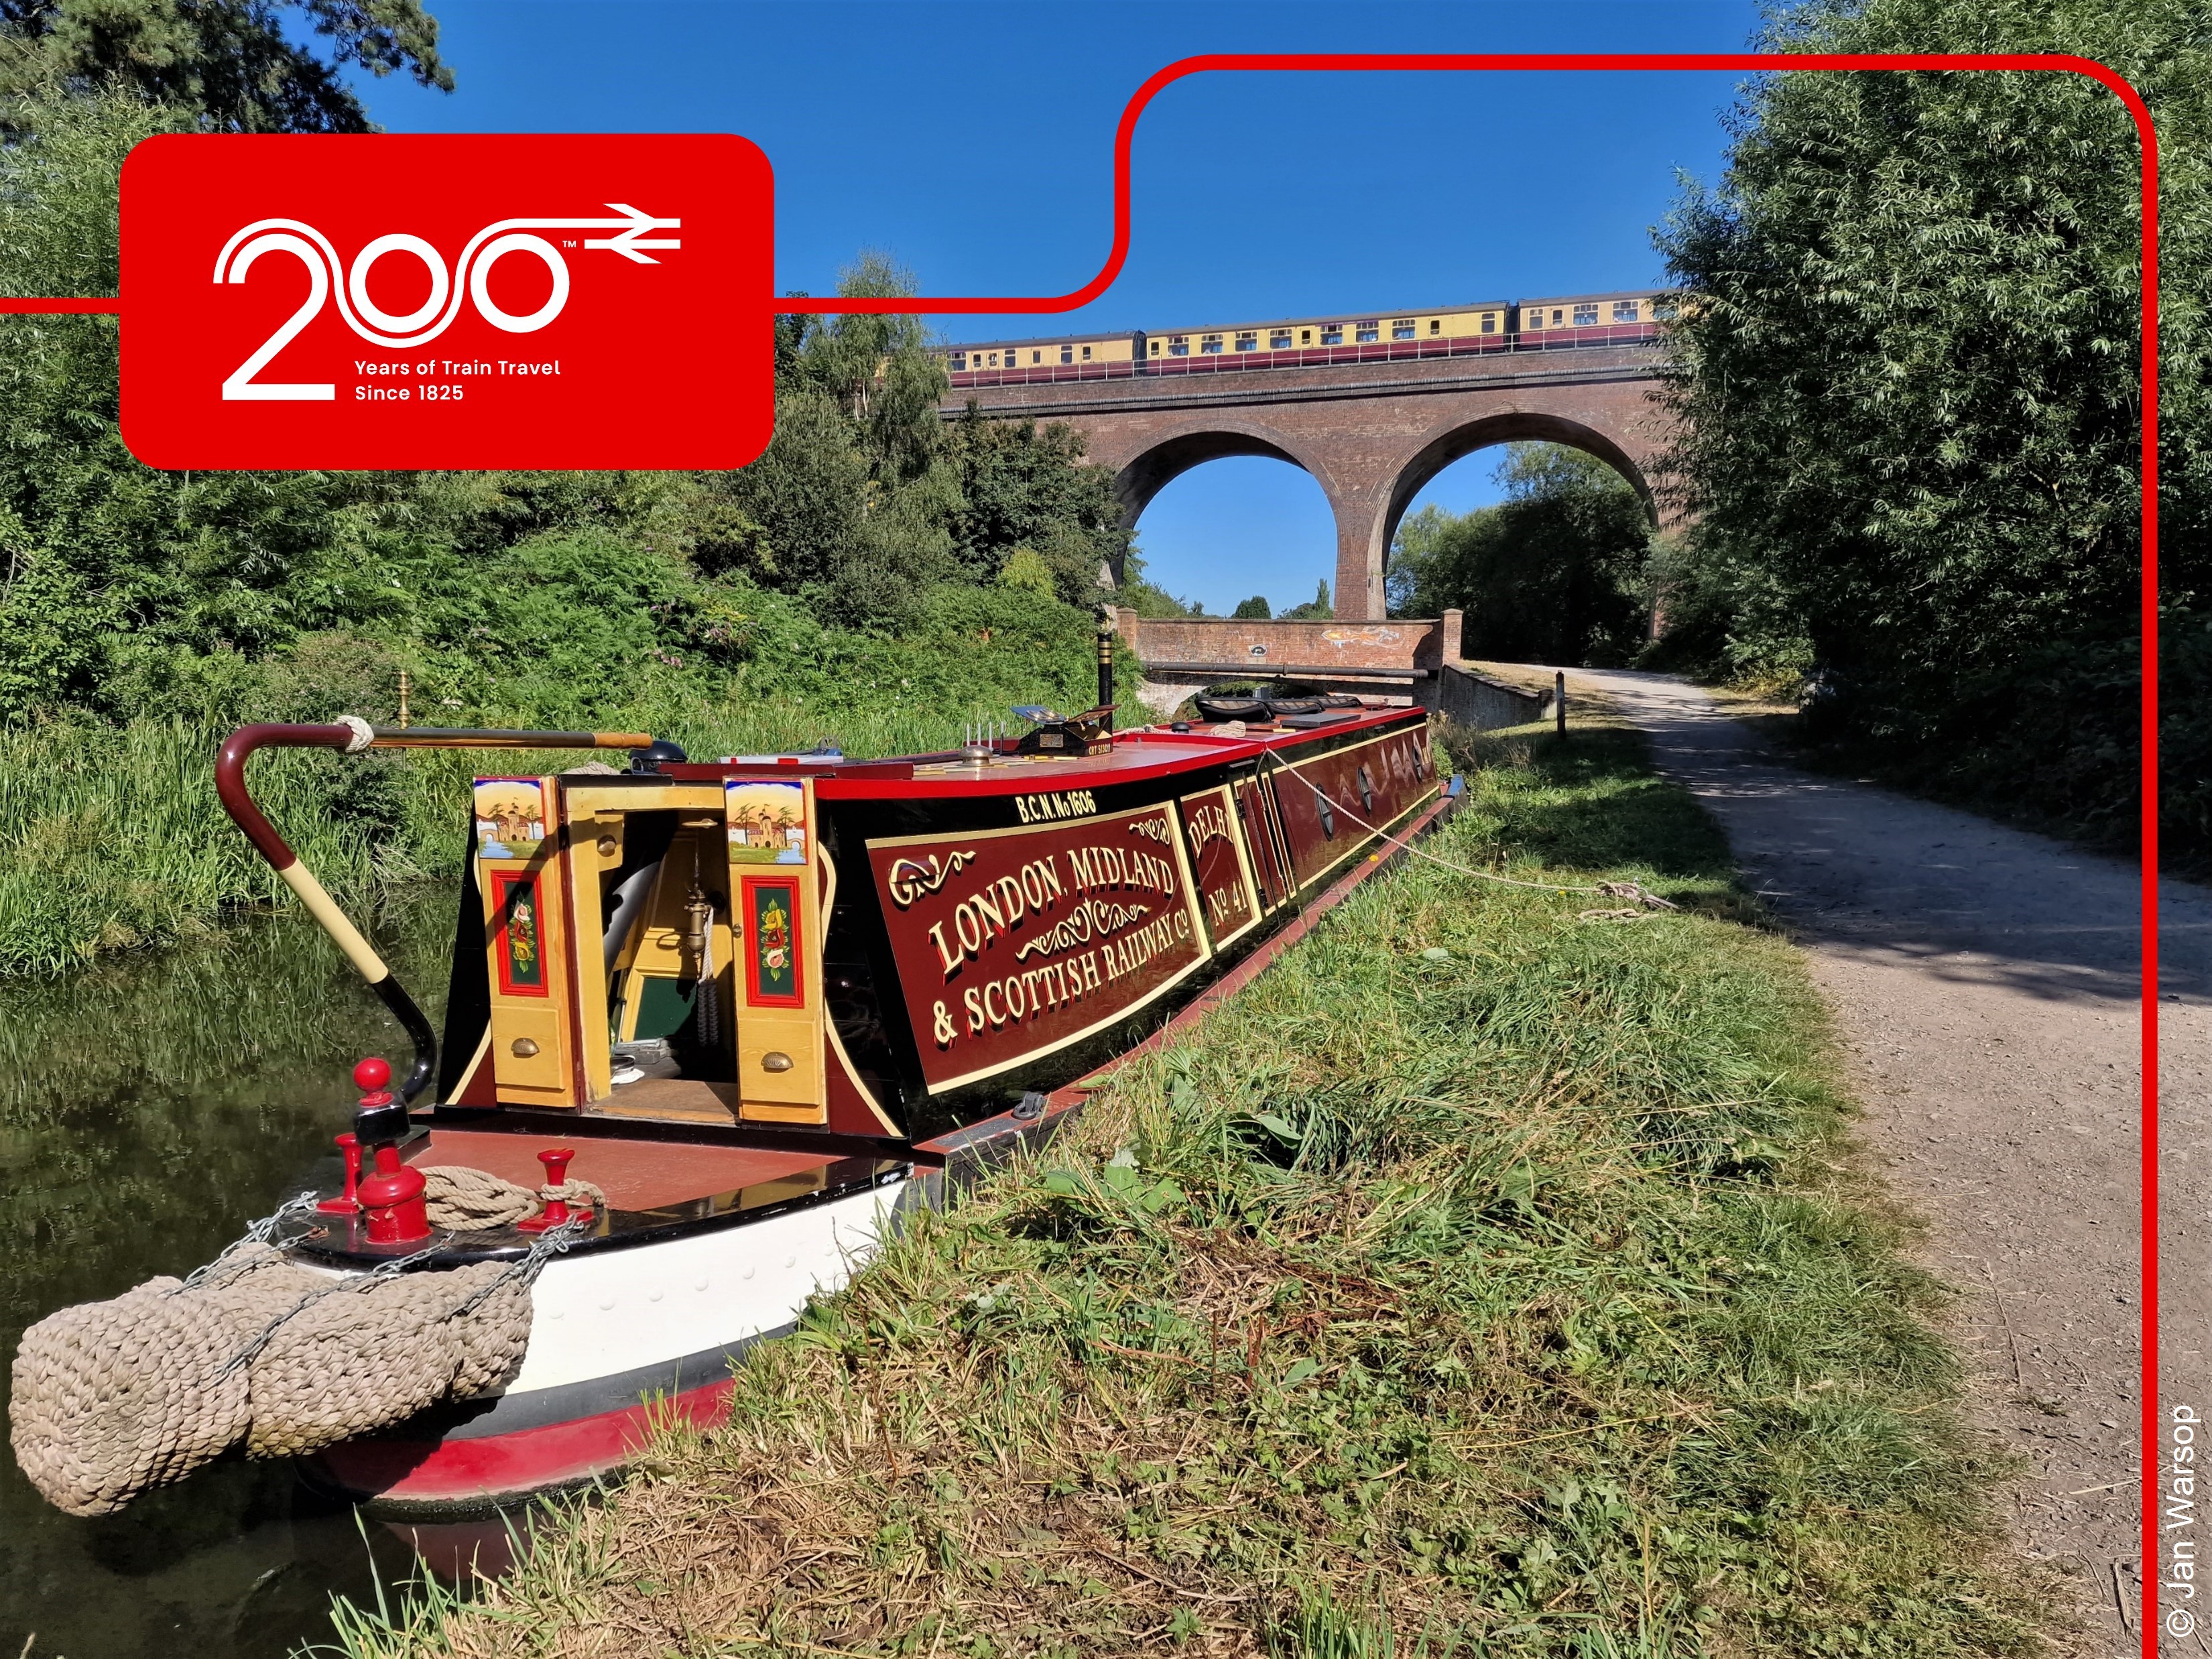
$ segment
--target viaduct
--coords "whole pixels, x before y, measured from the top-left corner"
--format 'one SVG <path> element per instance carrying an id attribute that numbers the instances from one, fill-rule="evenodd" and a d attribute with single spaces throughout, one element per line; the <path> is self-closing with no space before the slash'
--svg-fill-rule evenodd
<path id="1" fill-rule="evenodd" d="M 1338 538 L 1334 609 L 1341 621 L 1384 618 L 1383 575 L 1389 545 L 1409 502 L 1439 471 L 1468 453 L 1498 442 L 1539 439 L 1581 449 L 1610 464 L 1634 486 L 1657 524 L 1665 522 L 1650 479 L 1671 433 L 1668 416 L 1655 397 L 1661 348 L 1650 340 L 1439 356 L 1270 368 L 1224 361 L 1217 372 L 957 386 L 941 407 L 948 418 L 961 415 L 972 399 L 985 417 L 1064 422 L 1085 434 L 1091 461 L 1113 469 L 1126 522 L 1132 525 L 1159 489 L 1184 471 L 1218 457 L 1261 454 L 1297 465 L 1318 481 L 1333 508 Z"/>

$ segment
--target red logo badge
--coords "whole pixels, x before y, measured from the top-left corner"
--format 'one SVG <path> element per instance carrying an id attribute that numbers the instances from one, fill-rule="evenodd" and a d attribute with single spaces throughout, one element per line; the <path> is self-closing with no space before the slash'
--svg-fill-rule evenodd
<path id="1" fill-rule="evenodd" d="M 763 154 L 729 135 L 170 136 L 142 142 L 122 170 L 122 433 L 137 458 L 161 469 L 733 468 L 757 458 L 772 434 L 772 173 Z"/>

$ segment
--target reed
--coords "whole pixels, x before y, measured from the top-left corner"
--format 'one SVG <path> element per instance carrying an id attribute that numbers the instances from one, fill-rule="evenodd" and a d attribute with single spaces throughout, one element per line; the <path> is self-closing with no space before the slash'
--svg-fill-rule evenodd
<path id="1" fill-rule="evenodd" d="M 229 914 L 287 901 L 286 891 L 225 815 L 216 795 L 212 767 L 225 730 L 175 719 L 112 726 L 64 722 L 0 731 L 0 978 L 76 969 L 103 955 L 208 933 Z M 348 903 L 369 903 L 398 887 L 457 874 L 466 842 L 469 781 L 478 769 L 556 771 L 575 763 L 576 756 L 418 751 L 344 758 L 325 751 L 265 751 L 251 763 L 254 797 L 325 884 Z M 592 713 L 601 728 L 639 727 L 671 737 L 700 757 L 805 750 L 832 742 L 858 757 L 957 745 L 963 720 L 1006 716 L 1003 702 L 927 702 L 911 688 L 858 686 L 840 708 L 793 697 L 715 702 L 683 698 Z"/>
<path id="2" fill-rule="evenodd" d="M 2015 1655 L 2035 1650 L 2039 1585 L 2002 1554 L 1981 1491 L 1994 1472 L 1957 1419 L 1958 1367 L 1927 1322 L 1943 1292 L 1904 1259 L 1901 1229 L 1850 1166 L 1832 1042 L 1800 959 L 1735 884 L 1722 838 L 1685 793 L 1654 777 L 1632 733 L 1583 729 L 1564 746 L 1528 732 L 1480 743 L 1468 808 L 1426 850 L 1530 880 L 1642 880 L 1685 908 L 1632 921 L 1583 916 L 1589 897 L 1498 885 L 1419 861 L 1377 879 L 1169 1054 L 1127 1066 L 1069 1135 L 941 1213 L 918 1216 L 872 1267 L 742 1368 L 727 1427 L 662 1433 L 649 1466 L 603 1499 L 554 1509 L 527 1563 L 463 1601 L 421 1589 L 377 1609 L 343 1608 L 333 1650 L 354 1658 L 774 1654 L 1085 1655 L 1144 1651 L 1301 1656 Z"/>

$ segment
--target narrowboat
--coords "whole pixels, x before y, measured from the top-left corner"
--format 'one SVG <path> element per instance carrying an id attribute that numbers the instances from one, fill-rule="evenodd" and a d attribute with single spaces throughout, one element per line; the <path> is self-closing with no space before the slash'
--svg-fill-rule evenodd
<path id="1" fill-rule="evenodd" d="M 344 1145 L 363 1174 L 282 1212 L 266 1240 L 291 1261 L 330 1276 L 426 1273 L 534 1257 L 526 1345 L 496 1386 L 315 1451 L 312 1477 L 398 1517 L 465 1515 L 614 1468 L 640 1445 L 655 1412 L 707 1421 L 726 1405 L 732 1362 L 865 1263 L 905 1205 L 932 1200 L 950 1171 L 1046 1130 L 1079 1080 L 1146 1037 L 1375 856 L 1438 815 L 1443 787 L 1424 712 L 1342 705 L 1244 703 L 1226 718 L 1113 732 L 1107 708 L 1069 718 L 1030 708 L 1028 732 L 939 753 L 857 762 L 833 753 L 693 759 L 650 735 L 261 724 L 240 729 L 220 751 L 218 790 L 233 818 L 332 936 L 412 1039 L 412 1065 L 392 1091 L 381 1060 L 356 1070 L 368 1091 Z M 608 753 L 564 770 L 487 769 L 473 783 L 473 818 L 441 1034 L 293 852 L 248 793 L 249 757 L 278 746 L 362 750 L 437 748 Z M 430 1224 L 421 1192 L 437 1170 L 466 1170 L 548 1194 L 539 1213 L 463 1231 Z"/>

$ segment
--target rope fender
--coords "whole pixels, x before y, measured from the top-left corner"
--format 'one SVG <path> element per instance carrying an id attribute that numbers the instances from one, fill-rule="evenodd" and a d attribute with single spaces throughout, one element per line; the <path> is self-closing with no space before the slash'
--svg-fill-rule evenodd
<path id="1" fill-rule="evenodd" d="M 410 1273 L 436 1254 L 443 1240 L 367 1273 L 337 1277 L 301 1266 L 269 1242 L 279 1223 L 311 1207 L 315 1195 L 302 1194 L 187 1279 L 155 1278 L 112 1299 L 62 1309 L 27 1328 L 16 1351 L 10 1395 L 10 1440 L 23 1473 L 55 1507 L 78 1516 L 114 1513 L 147 1489 L 175 1482 L 236 1447 L 255 1458 L 296 1456 L 388 1426 L 442 1401 L 477 1397 L 513 1380 L 529 1343 L 535 1278 L 579 1236 L 574 1226 L 538 1234 L 524 1260 Z M 423 1170 L 429 1219 L 446 1237 L 508 1224 L 538 1208 L 541 1195 L 478 1170 L 432 1165 Z M 592 1183 L 572 1181 L 542 1195 L 602 1207 L 605 1195 Z"/>

